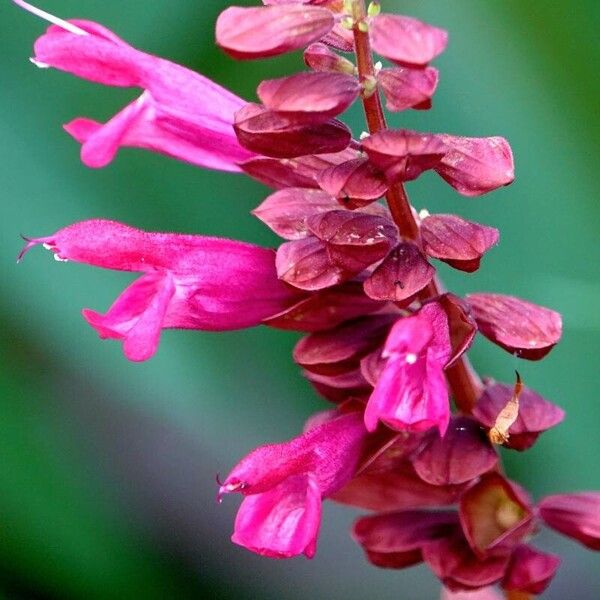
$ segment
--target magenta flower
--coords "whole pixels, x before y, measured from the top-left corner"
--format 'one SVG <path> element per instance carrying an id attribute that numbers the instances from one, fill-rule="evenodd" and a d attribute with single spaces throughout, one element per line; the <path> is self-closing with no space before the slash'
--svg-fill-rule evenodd
<path id="1" fill-rule="evenodd" d="M 288 442 L 260 447 L 249 454 L 235 467 L 221 486 L 219 495 L 238 491 L 246 496 L 238 511 L 232 541 L 262 555 L 283 558 L 304 554 L 310 559 L 315 555 L 321 516 L 321 500 L 335 493 L 353 476 L 360 459 L 366 432 L 359 412 L 334 417 L 327 421 L 317 424 L 300 436 Z"/>
<path id="2" fill-rule="evenodd" d="M 105 124 L 85 118 L 78 118 L 65 125 L 66 131 L 82 144 L 81 159 L 89 167 L 104 167 L 112 161 L 121 146 L 146 148 L 199 166 L 226 171 L 239 171 L 238 163 L 255 155 L 241 147 L 233 130 L 233 116 L 246 102 L 212 81 L 195 72 L 166 60 L 137 50 L 97 23 L 81 20 L 62 21 L 20 0 L 14 0 L 18 5 L 54 23 L 34 44 L 35 55 L 32 61 L 40 67 L 53 67 L 101 84 L 122 87 L 138 87 L 144 90 L 140 97 L 128 105 Z"/>
<path id="3" fill-rule="evenodd" d="M 298 292 L 277 280 L 275 269 L 275 253 L 271 250 L 240 242 L 217 238 L 169 233 L 148 233 L 117 222 L 102 220 L 90 220 L 73 224 L 50 236 L 30 239 L 20 255 L 19 260 L 33 245 L 42 244 L 52 251 L 57 260 L 71 260 L 109 269 L 140 272 L 144 275 L 128 287 L 104 315 L 85 308 L 82 315 L 101 337 L 123 340 L 125 356 L 133 361 L 142 361 L 152 357 L 158 346 L 161 328 L 178 328 L 221 331 L 254 326 L 298 300 Z"/>
<path id="4" fill-rule="evenodd" d="M 423 431 L 432 427 L 438 427 L 440 434 L 444 434 L 448 426 L 450 414 L 447 385 L 444 376 L 443 370 L 451 354 L 451 349 L 447 317 L 438 303 L 432 303 L 425 306 L 415 316 L 399 319 L 390 331 L 381 356 L 385 362 L 378 380 L 368 402 L 365 412 L 365 425 L 369 431 L 374 431 L 379 420 L 394 429 L 402 430 Z"/>

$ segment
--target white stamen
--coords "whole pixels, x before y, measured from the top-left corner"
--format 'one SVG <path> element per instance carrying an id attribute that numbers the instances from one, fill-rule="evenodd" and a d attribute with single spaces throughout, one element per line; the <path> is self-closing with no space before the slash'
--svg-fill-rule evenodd
<path id="1" fill-rule="evenodd" d="M 49 64 L 38 61 L 34 58 L 30 56 L 29 61 L 37 67 L 43 69 L 51 68 Z"/>
<path id="2" fill-rule="evenodd" d="M 415 364 L 417 360 L 417 355 L 413 353 L 408 353 L 405 358 L 406 362 L 409 364 Z"/>
<path id="3" fill-rule="evenodd" d="M 66 258 L 61 257 L 57 254 L 55 252 L 54 257 L 54 258 L 56 261 L 63 262 L 68 262 L 68 259 Z"/>
<path id="4" fill-rule="evenodd" d="M 77 26 L 55 16 L 34 6 L 23 0 L 13 0 L 17 5 L 31 13 L 45 20 L 62 28 L 67 31 L 76 35 L 90 35 L 86 31 Z"/>
<path id="5" fill-rule="evenodd" d="M 418 214 L 420 220 L 423 220 L 430 216 L 430 212 L 426 209 L 422 209 Z"/>
<path id="6" fill-rule="evenodd" d="M 375 72 L 378 73 L 382 70 L 383 66 L 382 62 L 380 61 L 379 61 L 374 64 L 374 66 Z"/>
<path id="7" fill-rule="evenodd" d="M 52 250 L 54 246 L 48 243 L 43 243 L 42 246 L 47 250 Z"/>
<path id="8" fill-rule="evenodd" d="M 370 135 L 368 132 L 364 131 L 360 134 L 360 140 L 363 140 L 371 136 Z"/>

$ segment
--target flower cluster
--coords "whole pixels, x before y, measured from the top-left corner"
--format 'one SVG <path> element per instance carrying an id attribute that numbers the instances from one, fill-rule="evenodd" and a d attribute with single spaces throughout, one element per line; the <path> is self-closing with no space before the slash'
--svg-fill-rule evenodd
<path id="1" fill-rule="evenodd" d="M 389 129 L 381 98 L 390 112 L 430 109 L 439 74 L 429 63 L 446 48 L 446 31 L 409 17 L 382 13 L 377 2 L 366 7 L 363 0 L 263 0 L 263 6 L 227 8 L 216 21 L 216 43 L 235 60 L 257 59 L 303 49 L 307 71 L 259 83 L 256 103 L 248 103 L 197 73 L 136 49 L 99 24 L 81 20 L 63 21 L 20 0 L 14 2 L 53 23 L 35 43 L 33 62 L 40 67 L 52 67 L 104 85 L 141 88 L 141 96 L 104 124 L 81 117 L 64 126 L 81 145 L 81 160 L 90 167 L 105 167 L 123 145 L 145 148 L 206 168 L 243 172 L 274 190 L 252 213 L 285 241 L 275 251 L 236 241 L 171 233 L 148 233 L 110 220 L 90 220 L 70 225 L 50 236 L 28 239 L 23 252 L 40 243 L 58 258 L 142 274 L 103 315 L 86 309 L 82 315 L 101 337 L 120 339 L 129 360 L 146 360 L 156 352 L 162 328 L 223 330 L 263 325 L 305 333 L 292 356 L 316 391 L 335 407 L 310 418 L 302 435 L 288 442 L 258 448 L 242 460 L 220 484 L 219 496 L 239 491 L 244 497 L 235 523 L 233 542 L 273 558 L 315 554 L 324 498 L 376 512 L 357 521 L 352 534 L 375 566 L 400 569 L 424 561 L 444 584 L 443 598 L 459 598 L 461 590 L 481 590 L 480 598 L 495 598 L 494 583 L 528 596 L 542 593 L 558 567 L 559 559 L 529 544 L 541 522 L 595 550 L 600 549 L 600 493 L 549 496 L 535 504 L 518 484 L 503 476 L 497 446 L 523 451 L 532 446 L 541 433 L 563 421 L 563 411 L 517 381 L 515 386 L 480 380 L 465 356 L 477 332 L 521 359 L 540 360 L 559 342 L 562 327 L 560 314 L 516 297 L 484 292 L 461 298 L 440 288 L 433 261 L 439 260 L 467 274 L 477 270 L 485 253 L 499 241 L 497 229 L 450 214 L 417 213 L 409 202 L 404 185 L 431 169 L 463 196 L 479 196 L 513 182 L 513 155 L 506 139 Z M 363 104 L 369 131 L 357 140 L 338 116 L 359 99 Z M 374 63 L 372 49 L 390 64 Z"/>

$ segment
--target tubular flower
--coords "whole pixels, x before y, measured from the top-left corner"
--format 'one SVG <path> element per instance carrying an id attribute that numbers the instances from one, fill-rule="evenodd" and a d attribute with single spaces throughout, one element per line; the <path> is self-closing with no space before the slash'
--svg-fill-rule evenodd
<path id="1" fill-rule="evenodd" d="M 219 495 L 240 491 L 245 496 L 236 519 L 232 541 L 257 553 L 273 557 L 290 557 L 304 553 L 309 559 L 315 555 L 321 515 L 321 500 L 335 493 L 353 476 L 360 459 L 367 433 L 364 427 L 360 413 L 355 412 L 331 418 L 310 428 L 302 435 L 288 442 L 260 447 L 241 460 L 222 484 Z"/>
<path id="2" fill-rule="evenodd" d="M 381 354 L 383 368 L 368 402 L 365 412 L 365 423 L 369 432 L 374 430 L 379 420 L 394 429 L 420 431 L 436 426 L 442 436 L 447 431 L 450 415 L 447 386 L 443 371 L 451 353 L 451 349 L 448 325 L 444 311 L 439 305 L 433 303 L 423 307 L 417 315 L 398 320 L 391 330 Z"/>
<path id="3" fill-rule="evenodd" d="M 206 168 L 228 171 L 239 171 L 238 163 L 253 157 L 253 153 L 241 147 L 233 130 L 234 113 L 244 105 L 244 101 L 206 77 L 179 65 L 135 49 L 100 24 L 84 20 L 63 21 L 39 10 L 20 0 L 14 0 L 17 4 L 54 22 L 35 43 L 32 62 L 41 67 L 52 67 L 91 81 L 109 86 L 142 88 L 145 92 L 104 124 L 85 118 L 78 118 L 65 125 L 66 131 L 82 144 L 81 159 L 87 166 L 97 168 L 107 166 L 113 159 L 121 146 L 146 148 Z"/>
<path id="4" fill-rule="evenodd" d="M 170 233 L 149 233 L 117 222 L 104 220 L 91 220 L 72 224 L 50 236 L 29 239 L 19 258 L 32 247 L 40 243 L 52 251 L 57 260 L 70 260 L 108 269 L 139 272 L 144 274 L 126 289 L 104 315 L 85 308 L 82 315 L 101 337 L 123 340 L 125 356 L 133 361 L 145 361 L 154 354 L 158 346 L 161 328 L 177 328 L 219 331 L 244 328 L 260 324 L 262 320 L 278 313 L 298 299 L 298 294 L 277 279 L 275 269 L 275 253 L 271 250 L 245 243 L 218 238 Z"/>

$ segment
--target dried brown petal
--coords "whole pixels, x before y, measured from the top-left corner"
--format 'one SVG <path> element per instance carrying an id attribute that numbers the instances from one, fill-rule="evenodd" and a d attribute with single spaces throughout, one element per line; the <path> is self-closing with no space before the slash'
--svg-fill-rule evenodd
<path id="1" fill-rule="evenodd" d="M 406 300 L 412 297 L 429 283 L 435 274 L 435 270 L 428 262 L 416 245 L 409 242 L 400 242 L 389 254 L 364 283 L 365 292 L 372 298 L 378 300 L 401 301 Z"/>
<path id="2" fill-rule="evenodd" d="M 499 233 L 497 229 L 466 220 L 454 215 L 437 214 L 429 216 L 421 221 L 421 235 L 425 252 L 431 257 L 440 259 L 457 269 L 468 272 L 472 272 L 478 269 L 483 255 L 498 242 Z"/>
<path id="3" fill-rule="evenodd" d="M 541 433 L 558 424 L 564 419 L 564 410 L 546 400 L 534 391 L 524 387 L 519 396 L 519 412 L 517 418 L 510 428 L 510 436 L 504 444 L 509 448 L 522 451 L 531 447 L 535 442 Z M 496 383 L 492 383 L 486 387 L 473 410 L 473 416 L 484 426 L 489 428 L 493 426 L 498 415 L 514 393 L 512 386 Z"/>
<path id="4" fill-rule="evenodd" d="M 488 293 L 471 294 L 466 297 L 482 334 L 497 345 L 521 358 L 532 360 L 538 360 L 547 355 L 561 337 L 562 331 L 562 320 L 560 314 L 552 310 L 515 297 Z"/>
<path id="5" fill-rule="evenodd" d="M 522 382 L 518 371 L 516 374 L 517 379 L 515 385 L 513 393 L 506 403 L 498 413 L 491 428 L 488 433 L 488 437 L 493 444 L 505 444 L 509 439 L 510 435 L 509 431 L 519 416 L 519 397 L 522 391 Z"/>

